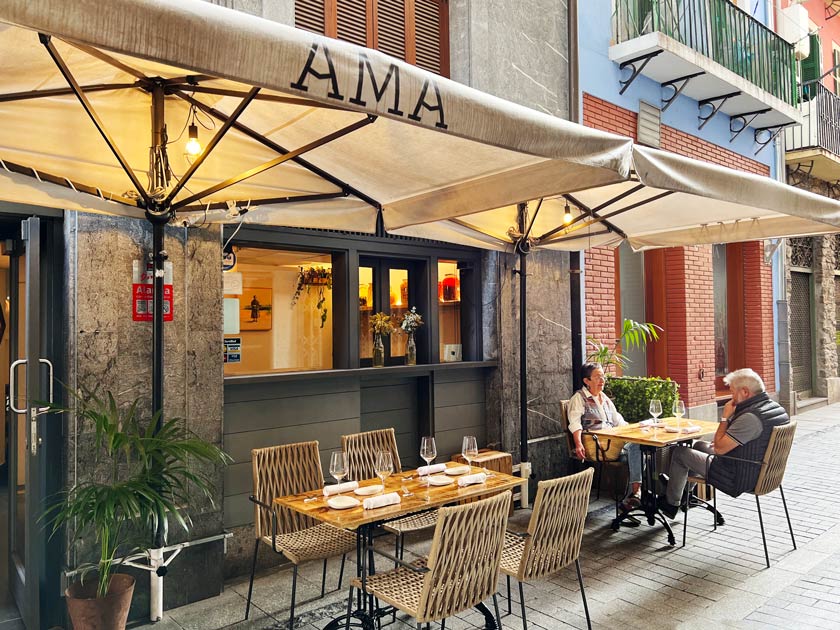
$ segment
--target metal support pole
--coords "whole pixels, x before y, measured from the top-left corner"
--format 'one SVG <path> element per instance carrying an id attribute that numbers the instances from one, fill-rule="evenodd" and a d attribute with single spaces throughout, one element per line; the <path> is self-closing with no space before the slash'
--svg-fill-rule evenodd
<path id="1" fill-rule="evenodd" d="M 519 255 L 520 306 L 520 339 L 519 344 L 520 355 L 519 359 L 520 377 L 520 460 L 523 464 L 528 461 L 528 416 L 527 403 L 528 399 L 527 376 L 527 326 L 526 322 L 527 310 L 527 261 L 528 245 L 527 241 L 520 240 L 517 247 Z M 527 230 L 527 204 L 521 203 L 519 207 L 519 232 L 524 235 Z"/>

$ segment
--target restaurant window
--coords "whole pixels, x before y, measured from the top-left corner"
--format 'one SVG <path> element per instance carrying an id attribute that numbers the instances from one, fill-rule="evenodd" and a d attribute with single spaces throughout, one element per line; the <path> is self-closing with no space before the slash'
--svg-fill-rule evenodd
<path id="1" fill-rule="evenodd" d="M 744 291 L 744 251 L 742 243 L 732 243 L 725 245 L 714 245 L 712 252 L 714 312 L 715 385 L 717 396 L 729 395 L 729 389 L 723 382 L 723 378 L 731 371 L 745 366 Z"/>
<path id="2" fill-rule="evenodd" d="M 439 353 L 442 362 L 458 361 L 462 360 L 461 319 L 461 275 L 456 261 L 440 260 L 438 264 L 438 315 L 439 337 Z"/>
<path id="3" fill-rule="evenodd" d="M 275 372 L 331 369 L 333 365 L 332 259 L 330 254 L 250 247 L 234 247 L 229 263 L 235 265 L 223 273 L 224 289 L 224 372 L 226 376 Z"/>
<path id="4" fill-rule="evenodd" d="M 714 303 L 714 333 L 715 375 L 716 379 L 724 377 L 728 372 L 727 340 L 728 336 L 727 319 L 727 268 L 726 245 L 713 245 L 713 281 Z"/>
<path id="5" fill-rule="evenodd" d="M 419 262 L 365 257 L 360 260 L 359 273 L 359 346 L 360 366 L 365 367 L 372 365 L 373 343 L 373 333 L 371 329 L 371 319 L 374 314 L 380 312 L 390 315 L 394 332 L 384 339 L 386 365 L 401 365 L 405 363 L 407 336 L 399 327 L 404 316 L 412 306 L 417 307 L 421 315 L 425 315 L 423 307 L 418 301 L 419 294 L 417 290 L 420 267 Z M 428 361 L 427 353 L 420 350 L 425 332 L 422 328 L 417 331 L 418 361 Z"/>
<path id="6" fill-rule="evenodd" d="M 448 0 L 414 0 L 410 3 L 400 0 L 295 0 L 295 26 L 301 28 L 377 50 L 427 70 L 445 76 L 449 74 L 448 29 Z"/>

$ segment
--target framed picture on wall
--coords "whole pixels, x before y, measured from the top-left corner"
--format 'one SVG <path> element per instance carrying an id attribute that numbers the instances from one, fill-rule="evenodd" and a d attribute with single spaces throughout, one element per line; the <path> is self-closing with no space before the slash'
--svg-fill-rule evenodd
<path id="1" fill-rule="evenodd" d="M 240 299 L 240 331 L 247 331 L 271 330 L 272 324 L 272 288 L 244 286 Z"/>

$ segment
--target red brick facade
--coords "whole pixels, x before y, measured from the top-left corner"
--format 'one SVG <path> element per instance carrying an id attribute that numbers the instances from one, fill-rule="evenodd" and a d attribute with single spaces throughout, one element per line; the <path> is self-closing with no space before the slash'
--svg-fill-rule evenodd
<path id="1" fill-rule="evenodd" d="M 689 407 L 713 402 L 715 395 L 715 373 L 712 262 L 710 245 L 665 249 L 666 320 L 663 326 L 666 332 L 668 375 L 679 383 L 682 397 Z M 765 380 L 768 390 L 773 391 L 775 382 L 774 361 L 772 280 L 771 267 L 764 263 L 762 244 L 757 242 L 744 245 L 744 287 L 745 365 L 754 368 Z M 615 251 L 607 248 L 593 248 L 585 254 L 586 334 L 606 342 L 614 338 L 616 331 L 616 292 Z M 746 172 L 769 176 L 769 167 L 756 161 L 677 129 L 663 125 L 661 129 L 661 149 Z M 637 114 L 585 93 L 583 103 L 584 125 L 636 138 Z"/>

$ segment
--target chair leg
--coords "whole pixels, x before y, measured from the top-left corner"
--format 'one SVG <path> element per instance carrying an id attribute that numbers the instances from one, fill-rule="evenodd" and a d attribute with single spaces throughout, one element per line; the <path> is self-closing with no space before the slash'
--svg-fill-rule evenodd
<path id="1" fill-rule="evenodd" d="M 353 588 L 352 585 L 349 589 L 348 601 L 346 617 L 345 630 L 349 630 L 350 626 L 353 598 Z"/>
<path id="2" fill-rule="evenodd" d="M 512 614 L 511 595 L 511 579 L 510 575 L 507 575 L 507 589 L 508 611 L 508 615 Z"/>
<path id="3" fill-rule="evenodd" d="M 706 486 L 708 491 L 712 493 L 713 504 L 714 514 L 714 521 L 713 530 L 716 531 L 717 526 L 718 522 L 719 514 L 717 510 L 716 503 L 717 492 L 715 488 L 707 484 Z"/>
<path id="4" fill-rule="evenodd" d="M 779 488 L 788 525 L 794 550 L 798 549 L 796 543 L 794 536 L 786 502 L 781 484 Z"/>
<path id="5" fill-rule="evenodd" d="M 258 552 L 260 543 L 260 539 L 256 539 L 255 544 L 252 562 L 252 569 L 250 577 L 249 587 L 246 608 L 245 617 L 246 621 L 249 617 L 250 608 L 255 574 L 255 570 Z"/>
<path id="6" fill-rule="evenodd" d="M 580 565 L 579 558 L 575 560 L 575 565 L 580 588 L 586 618 L 587 622 L 587 626 L 588 630 L 591 630 L 591 623 L 590 616 L 587 603 Z"/>
<path id="7" fill-rule="evenodd" d="M 325 594 L 326 577 L 327 567 L 327 559 L 325 558 L 323 562 L 322 577 L 321 597 L 323 598 Z"/>
<path id="8" fill-rule="evenodd" d="M 597 476 L 596 485 L 596 499 L 599 500 L 600 498 L 601 484 L 603 469 L 603 463 L 598 462 L 596 463 L 597 471 L 596 478 Z"/>
<path id="9" fill-rule="evenodd" d="M 342 554 L 341 559 L 340 569 L 337 588 L 336 590 L 340 590 L 342 585 L 344 569 L 345 569 L 346 554 Z"/>
<path id="10" fill-rule="evenodd" d="M 765 533 L 764 529 L 762 516 L 759 499 L 759 495 L 755 495 L 761 532 L 765 555 L 767 569 L 770 567 L 769 556 L 767 548 Z"/>
<path id="11" fill-rule="evenodd" d="M 446 624 L 446 619 L 442 619 L 444 620 L 441 620 L 441 630 L 445 630 Z"/>
<path id="12" fill-rule="evenodd" d="M 493 600 L 496 622 L 498 630 L 502 630 L 502 624 L 500 615 L 499 610 L 498 602 L 496 592 L 493 595 Z"/>
<path id="13" fill-rule="evenodd" d="M 684 499 L 683 503 L 685 508 L 684 518 L 683 534 L 682 547 L 685 547 L 686 544 L 687 526 L 688 515 L 690 510 L 691 494 L 689 490 L 689 485 L 687 482 L 684 492 Z"/>
<path id="14" fill-rule="evenodd" d="M 296 597 L 296 591 L 298 571 L 298 565 L 294 563 L 293 568 L 293 578 L 292 589 L 291 602 L 289 622 L 288 626 L 289 630 L 293 630 L 294 620 L 295 603 Z"/>
<path id="15" fill-rule="evenodd" d="M 520 602 L 521 605 L 522 621 L 523 630 L 527 630 L 526 609 L 524 599 L 524 593 L 523 586 L 522 582 L 518 582 L 519 586 Z"/>

